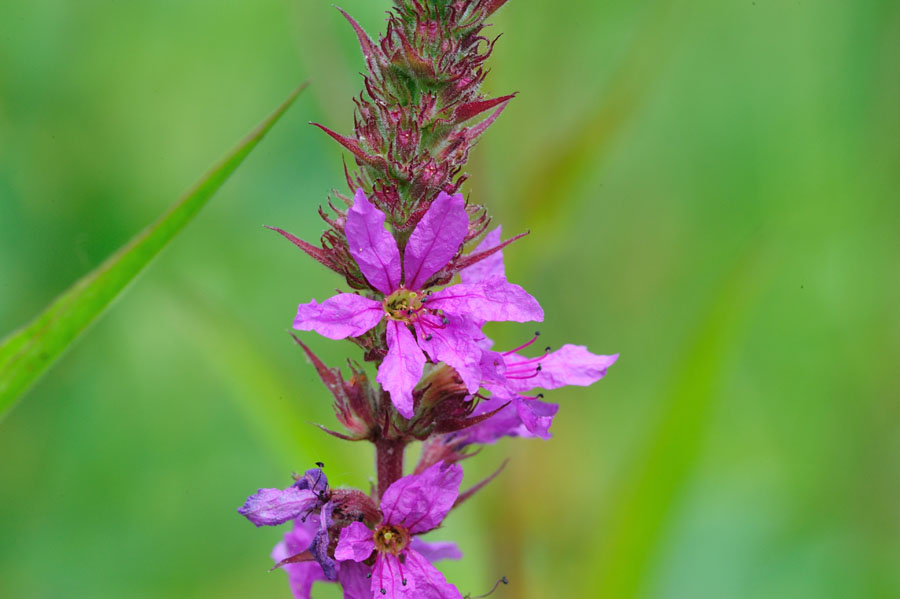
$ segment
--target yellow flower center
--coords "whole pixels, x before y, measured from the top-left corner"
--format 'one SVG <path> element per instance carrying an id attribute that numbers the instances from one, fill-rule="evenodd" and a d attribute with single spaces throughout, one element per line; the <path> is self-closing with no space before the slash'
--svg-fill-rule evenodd
<path id="1" fill-rule="evenodd" d="M 405 322 L 410 322 L 415 319 L 422 307 L 422 295 L 418 292 L 409 290 L 401 287 L 393 293 L 385 298 L 383 304 L 385 312 L 390 319 Z"/>
<path id="2" fill-rule="evenodd" d="M 377 551 L 397 555 L 407 546 L 410 540 L 410 536 L 408 531 L 404 527 L 396 525 L 386 525 L 378 528 L 374 531 L 373 538 Z"/>

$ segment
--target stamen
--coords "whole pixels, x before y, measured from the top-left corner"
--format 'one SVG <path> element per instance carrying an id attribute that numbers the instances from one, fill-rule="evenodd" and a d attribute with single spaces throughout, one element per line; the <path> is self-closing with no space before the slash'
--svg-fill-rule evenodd
<path id="1" fill-rule="evenodd" d="M 509 351 L 503 353 L 502 355 L 509 355 L 519 351 L 526 348 L 535 343 L 541 332 L 536 331 L 534 337 L 529 341 L 521 346 Z"/>
<path id="2" fill-rule="evenodd" d="M 544 354 L 532 358 L 520 360 L 515 362 L 511 362 L 506 365 L 510 368 L 534 363 L 539 362 L 545 358 Z"/>
<path id="3" fill-rule="evenodd" d="M 536 377 L 539 369 L 536 369 L 536 371 L 529 375 L 520 375 L 522 376 L 514 375 L 510 376 L 509 374 L 506 375 L 505 379 L 521 380 L 525 380 Z"/>
<path id="4" fill-rule="evenodd" d="M 315 465 L 320 468 L 324 468 L 325 466 L 324 462 L 318 461 L 314 463 L 316 464 Z"/>
<path id="5" fill-rule="evenodd" d="M 473 597 L 469 595 L 466 596 L 467 599 L 484 599 L 488 597 L 494 593 L 497 589 L 501 583 L 505 585 L 509 584 L 509 580 L 506 576 L 502 576 L 493 586 L 487 593 L 479 596 Z"/>

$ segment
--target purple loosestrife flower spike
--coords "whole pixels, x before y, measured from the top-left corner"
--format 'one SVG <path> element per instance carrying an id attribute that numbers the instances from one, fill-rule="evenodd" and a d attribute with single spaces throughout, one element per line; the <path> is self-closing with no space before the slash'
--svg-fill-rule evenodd
<path id="1" fill-rule="evenodd" d="M 472 147 L 505 110 L 516 93 L 489 98 L 479 91 L 487 73 L 484 64 L 497 40 L 485 38 L 485 19 L 506 4 L 508 0 L 395 0 L 384 34 L 373 40 L 349 14 L 341 10 L 361 46 L 366 68 L 363 92 L 355 99 L 354 132 L 347 136 L 315 123 L 347 152 L 344 171 L 350 194 L 335 192 L 318 214 L 328 224 L 317 246 L 270 226 L 320 264 L 340 274 L 352 291 L 298 305 L 293 327 L 332 339 L 349 339 L 364 352 L 363 359 L 378 366 L 374 383 L 359 364 L 348 359 L 350 374 L 328 367 L 292 332 L 334 400 L 335 414 L 349 434 L 325 430 L 339 439 L 374 443 L 377 482 L 368 494 L 356 489 L 331 489 L 319 463 L 286 489 L 260 488 L 237 511 L 257 526 L 293 525 L 272 552 L 275 568 L 286 570 L 295 599 L 309 599 L 314 582 L 339 583 L 345 599 L 463 599 L 460 592 L 431 564 L 443 559 L 460 559 L 461 553 L 453 542 L 428 543 L 418 537 L 440 526 L 449 512 L 495 479 L 505 465 L 460 495 L 463 473 L 459 462 L 478 453 L 478 446 L 508 436 L 548 438 L 558 405 L 544 402 L 537 390 L 591 384 L 602 378 L 618 356 L 595 355 L 582 346 L 568 344 L 532 357 L 526 351 L 538 337 L 510 351 L 496 351 L 482 329 L 489 321 L 542 322 L 544 314 L 536 299 L 506 278 L 502 249 L 528 232 L 502 241 L 500 226 L 487 233 L 491 220 L 484 207 L 469 202 L 459 191 L 467 176 L 462 170 Z M 404 452 L 409 443 L 423 442 L 421 456 L 412 474 L 404 476 Z"/>
<path id="2" fill-rule="evenodd" d="M 444 577 L 417 548 L 422 548 L 414 539 L 413 535 L 424 533 L 439 526 L 456 501 L 463 473 L 459 464 L 447 465 L 438 463 L 417 475 L 409 475 L 400 479 L 388 488 L 382 499 L 383 520 L 374 531 L 361 523 L 354 523 L 343 529 L 335 553 L 336 559 L 364 562 L 375 552 L 375 560 L 371 575 L 371 598 L 418 597 L 424 599 L 463 599 L 455 586 L 447 582 Z M 452 546 L 425 546 L 425 554 L 431 553 L 433 557 L 454 557 L 458 554 Z"/>
<path id="3" fill-rule="evenodd" d="M 467 218 L 462 194 L 440 193 L 411 234 L 401 263 L 399 250 L 392 236 L 384 227 L 384 214 L 370 203 L 362 191 L 358 190 L 345 224 L 350 251 L 370 285 L 384 297 L 381 301 L 353 294 L 342 293 L 319 304 L 315 301 L 299 305 L 293 328 L 300 330 L 312 330 L 332 339 L 360 336 L 386 319 L 387 352 L 375 378 L 389 393 L 399 413 L 410 419 L 414 412 L 413 389 L 421 378 L 427 355 L 435 362 L 445 362 L 456 370 L 471 393 L 477 392 L 481 379 L 482 351 L 478 344 L 483 337 L 478 327 L 486 321 L 542 321 L 543 312 L 536 300 L 519 286 L 507 282 L 505 277 L 491 277 L 486 280 L 455 285 L 433 293 L 422 285 L 455 255 L 465 238 Z"/>

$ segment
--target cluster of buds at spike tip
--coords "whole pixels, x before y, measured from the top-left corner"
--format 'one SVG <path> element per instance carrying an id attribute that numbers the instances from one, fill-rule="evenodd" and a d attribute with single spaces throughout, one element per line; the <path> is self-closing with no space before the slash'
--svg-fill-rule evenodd
<path id="1" fill-rule="evenodd" d="M 356 168 L 344 168 L 349 190 L 363 189 L 371 201 L 387 215 L 387 221 L 402 244 L 440 192 L 455 194 L 467 177 L 462 170 L 472 147 L 491 124 L 496 120 L 515 94 L 489 98 L 479 91 L 486 74 L 484 66 L 496 40 L 484 36 L 485 19 L 496 11 L 507 0 L 396 0 L 394 11 L 389 14 L 386 33 L 374 41 L 350 15 L 341 10 L 357 35 L 365 61 L 364 91 L 355 99 L 354 132 L 348 136 L 314 122 L 351 154 Z M 328 227 L 318 248 L 280 229 L 275 229 L 316 260 L 344 276 L 350 288 L 363 289 L 366 282 L 349 254 L 344 227 L 346 209 L 351 203 L 349 197 L 335 191 L 335 200 L 327 202 L 329 210 L 319 210 Z M 467 207 L 470 221 L 466 242 L 479 237 L 490 224 L 485 208 L 474 204 Z"/>
<path id="2" fill-rule="evenodd" d="M 501 473 L 505 462 L 489 477 L 461 492 L 462 462 L 502 437 L 546 438 L 559 406 L 545 401 L 543 391 L 570 385 L 587 386 L 601 379 L 619 356 L 591 354 L 584 346 L 568 345 L 536 351 L 539 333 L 512 350 L 496 350 L 483 329 L 488 322 L 541 322 L 545 313 L 536 299 L 506 277 L 502 250 L 524 233 L 503 241 L 500 226 L 488 232 L 490 220 L 484 208 L 470 203 L 458 190 L 466 177 L 462 169 L 472 146 L 501 113 L 512 97 L 485 98 L 479 91 L 494 41 L 484 36 L 485 20 L 507 0 L 395 0 L 385 34 L 375 42 L 342 10 L 361 44 L 367 68 L 364 91 L 356 100 L 355 130 L 349 137 L 318 125 L 353 155 L 355 169 L 344 168 L 351 195 L 337 194 L 319 214 L 328 226 L 317 247 L 280 229 L 274 229 L 309 255 L 344 278 L 351 291 L 299 304 L 292 328 L 355 343 L 372 367 L 348 360 L 349 373 L 326 365 L 298 336 L 294 338 L 333 397 L 335 414 L 344 431 L 321 429 L 342 440 L 373 443 L 377 480 L 368 493 L 353 488 L 331 488 L 320 462 L 285 488 L 261 488 L 237 511 L 257 526 L 293 525 L 271 554 L 276 567 L 286 570 L 295 599 L 309 599 L 314 581 L 340 583 L 346 599 L 463 599 L 463 594 L 432 565 L 442 559 L 460 559 L 461 553 L 452 542 L 430 543 L 419 537 L 442 525 L 444 517 Z M 404 451 L 411 443 L 422 443 L 419 461 L 411 473 L 404 473 Z"/>

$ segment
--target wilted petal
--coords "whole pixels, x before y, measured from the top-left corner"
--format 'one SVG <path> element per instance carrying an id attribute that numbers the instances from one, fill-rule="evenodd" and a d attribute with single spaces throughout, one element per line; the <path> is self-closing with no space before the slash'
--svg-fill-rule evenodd
<path id="1" fill-rule="evenodd" d="M 408 567 L 402 564 L 396 555 L 388 553 L 378 553 L 370 582 L 370 593 L 373 598 L 383 597 L 387 599 L 420 597 L 417 593 L 412 593 L 415 586 L 415 580 L 407 574 Z"/>
<path id="2" fill-rule="evenodd" d="M 301 489 L 292 486 L 283 490 L 271 488 L 260 489 L 254 494 L 248 497 L 244 505 L 238 509 L 238 512 L 259 527 L 265 525 L 278 525 L 303 515 L 315 506 L 318 500 L 316 494 L 309 490 Z"/>
<path id="3" fill-rule="evenodd" d="M 432 563 L 446 559 L 457 560 L 462 558 L 462 553 L 456 544 L 448 541 L 428 542 L 423 540 L 418 537 L 414 537 L 408 547 L 424 556 L 428 561 Z"/>
<path id="4" fill-rule="evenodd" d="M 343 590 L 343 599 L 372 599 L 371 584 L 368 574 L 372 568 L 364 564 L 348 560 L 340 563 L 338 574 L 338 580 Z"/>
<path id="5" fill-rule="evenodd" d="M 478 344 L 478 340 L 484 337 L 479 328 L 467 318 L 454 315 L 448 315 L 445 322 L 432 322 L 425 317 L 416 322 L 415 326 L 418 337 L 418 344 L 434 362 L 444 362 L 456 370 L 470 393 L 477 392 L 482 378 L 481 364 L 483 351 Z"/>
<path id="6" fill-rule="evenodd" d="M 325 580 L 324 573 L 318 563 L 314 561 L 291 563 L 285 565 L 280 568 L 287 572 L 292 593 L 295 599 L 311 599 L 311 589 L 315 581 Z M 283 540 L 276 545 L 271 556 L 276 563 L 305 551 L 313 536 L 312 528 L 297 520 L 293 529 L 285 534 Z"/>
<path id="7" fill-rule="evenodd" d="M 482 283 L 453 285 L 428 297 L 428 308 L 440 309 L 449 314 L 476 317 L 481 321 L 509 321 L 522 322 L 543 320 L 543 311 L 537 301 L 520 286 L 510 283 L 499 277 L 494 277 Z"/>
<path id="8" fill-rule="evenodd" d="M 308 469 L 301 478 L 295 482 L 294 486 L 299 489 L 308 489 L 317 495 L 321 497 L 328 491 L 328 478 L 320 468 Z"/>
<path id="9" fill-rule="evenodd" d="M 437 527 L 451 509 L 458 495 L 463 472 L 459 464 L 446 465 L 440 461 L 417 475 L 408 475 L 394 482 L 384 493 L 381 504 L 384 520 L 388 524 L 401 524 L 413 534 L 424 532 Z"/>
<path id="10" fill-rule="evenodd" d="M 540 370 L 532 377 L 520 379 L 509 379 L 508 384 L 509 388 L 520 391 L 525 391 L 536 388 L 554 389 L 569 385 L 588 386 L 601 379 L 606 374 L 607 370 L 618 359 L 618 354 L 612 355 L 596 355 L 589 352 L 586 347 L 566 344 L 558 350 L 551 353 L 540 360 Z M 519 356 L 507 357 L 506 365 L 509 370 L 515 370 L 517 361 L 528 359 Z"/>
<path id="11" fill-rule="evenodd" d="M 327 579 L 332 581 L 337 579 L 337 565 L 334 560 L 328 554 L 330 543 L 329 528 L 332 524 L 332 515 L 334 507 L 332 502 L 327 502 L 322 506 L 320 514 L 316 520 L 318 521 L 318 528 L 312 541 L 308 549 L 318 563 L 321 567 Z"/>
<path id="12" fill-rule="evenodd" d="M 479 283 L 487 280 L 493 277 L 502 277 L 505 281 L 505 268 L 502 250 L 500 250 L 478 262 L 460 271 L 460 278 L 463 283 Z M 488 250 L 499 245 L 501 241 L 502 227 L 498 227 L 486 235 L 472 253 L 476 253 Z"/>
<path id="13" fill-rule="evenodd" d="M 373 531 L 364 524 L 360 522 L 354 522 L 342 529 L 339 540 L 334 553 L 334 557 L 340 561 L 350 560 L 358 562 L 364 561 L 371 555 L 375 548 L 375 544 L 373 538 Z"/>
<path id="14" fill-rule="evenodd" d="M 426 360 L 425 356 L 417 344 L 412 334 L 404 323 L 392 320 L 387 322 L 386 337 L 389 350 L 378 370 L 376 380 L 390 393 L 391 399 L 398 412 L 407 418 L 412 418 L 414 410 L 412 391 L 421 378 Z"/>
<path id="15" fill-rule="evenodd" d="M 406 554 L 405 569 L 407 577 L 415 581 L 416 595 L 417 599 L 462 599 L 462 595 L 456 587 L 448 582 L 442 573 L 435 568 L 425 557 L 414 550 L 408 550 Z"/>
<path id="16" fill-rule="evenodd" d="M 376 326 L 385 314 L 381 303 L 359 295 L 343 293 L 332 297 L 319 305 L 315 300 L 307 304 L 300 304 L 293 325 L 294 330 L 314 331 L 330 339 L 340 339 L 359 336 Z"/>
<path id="17" fill-rule="evenodd" d="M 348 210 L 344 229 L 350 253 L 359 266 L 362 273 L 373 287 L 387 295 L 393 292 L 399 286 L 401 271 L 401 258 L 394 238 L 385 228 L 385 215 L 367 199 L 363 191 L 359 188 L 355 194 L 353 206 Z"/>
<path id="18" fill-rule="evenodd" d="M 404 274 L 405 286 L 410 289 L 420 289 L 429 277 L 446 265 L 457 252 L 465 237 L 468 227 L 468 216 L 465 209 L 465 201 L 463 195 L 458 193 L 451 196 L 442 191 L 433 202 L 412 233 L 407 244 L 404 254 Z"/>

